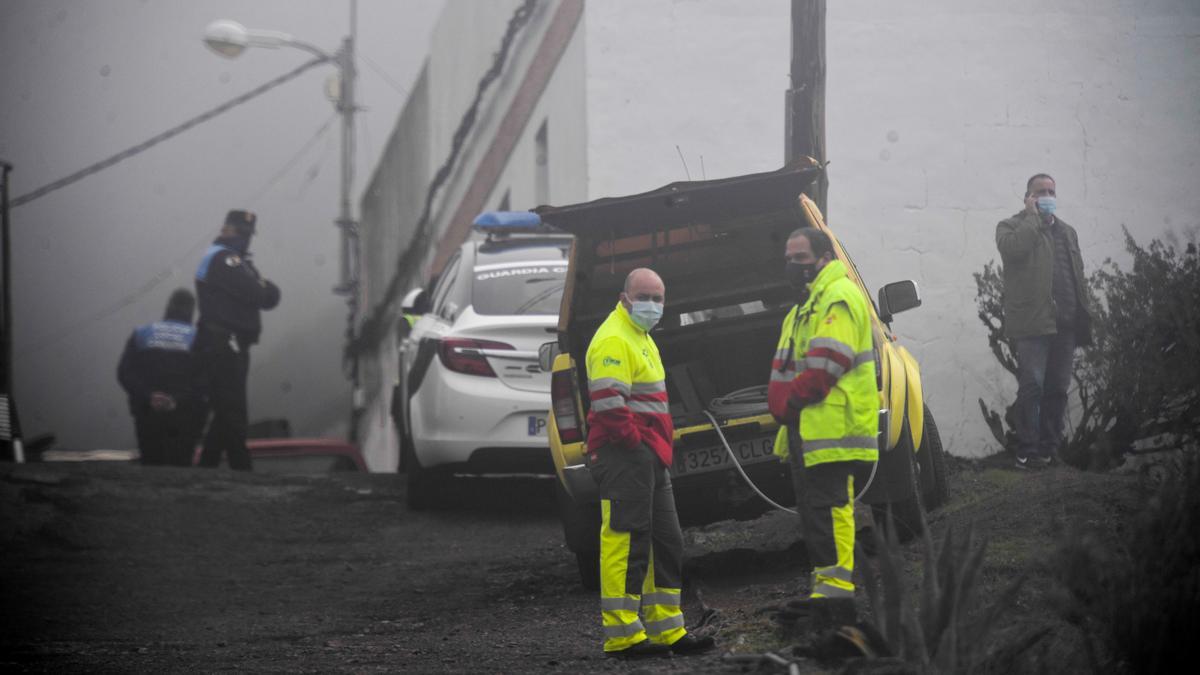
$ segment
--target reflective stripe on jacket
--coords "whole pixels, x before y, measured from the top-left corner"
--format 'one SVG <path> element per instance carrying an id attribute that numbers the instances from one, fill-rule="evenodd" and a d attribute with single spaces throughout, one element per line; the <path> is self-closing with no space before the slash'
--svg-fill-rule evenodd
<path id="1" fill-rule="evenodd" d="M 648 333 L 634 324 L 625 308 L 619 303 L 597 330 L 587 350 L 586 363 L 589 383 L 588 448 L 594 450 L 609 442 L 628 449 L 644 443 L 669 467 L 673 458 L 673 425 L 668 405 L 664 371 L 657 347 Z"/>
<path id="2" fill-rule="evenodd" d="M 874 461 L 878 459 L 878 416 L 879 398 L 875 378 L 876 369 L 869 309 L 865 296 L 849 277 L 843 263 L 835 260 L 824 267 L 812 284 L 809 298 L 805 305 L 794 307 L 784 320 L 770 379 L 768 397 L 772 414 L 783 425 L 776 440 L 777 454 L 787 455 L 787 428 L 798 429 L 801 440 L 804 466 L 812 466 L 826 462 L 855 460 Z"/>

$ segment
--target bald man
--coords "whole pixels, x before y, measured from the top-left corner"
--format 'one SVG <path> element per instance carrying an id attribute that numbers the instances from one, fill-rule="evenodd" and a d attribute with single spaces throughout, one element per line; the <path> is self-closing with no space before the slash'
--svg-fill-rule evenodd
<path id="1" fill-rule="evenodd" d="M 666 286 L 656 272 L 641 267 L 628 274 L 617 305 L 594 335 L 586 355 L 590 397 L 588 448 L 588 465 L 600 488 L 602 519 L 600 537 L 600 591 L 605 656 L 620 658 L 639 658 L 670 654 L 694 654 L 713 648 L 713 637 L 698 638 L 686 632 L 681 606 L 683 542 L 668 471 L 673 459 L 673 423 L 669 412 L 664 370 L 656 344 L 649 333 L 662 317 Z"/>

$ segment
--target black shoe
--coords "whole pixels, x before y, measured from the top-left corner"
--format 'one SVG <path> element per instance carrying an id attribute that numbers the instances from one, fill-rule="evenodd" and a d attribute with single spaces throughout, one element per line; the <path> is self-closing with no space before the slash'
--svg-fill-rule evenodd
<path id="1" fill-rule="evenodd" d="M 1020 470 L 1027 470 L 1033 467 L 1033 463 L 1026 457 L 1021 455 L 1017 455 L 1015 459 L 1014 467 Z"/>
<path id="2" fill-rule="evenodd" d="M 1044 455 L 1037 455 L 1028 459 L 1034 466 L 1041 467 L 1046 467 L 1051 466 L 1054 460 L 1052 455 L 1048 454 Z"/>
<path id="3" fill-rule="evenodd" d="M 647 639 L 621 650 L 607 651 L 603 654 L 608 658 L 625 659 L 635 659 L 657 657 L 665 656 L 671 652 L 671 647 L 667 645 L 654 643 Z"/>
<path id="4" fill-rule="evenodd" d="M 833 629 L 843 625 L 851 625 L 857 621 L 857 611 L 853 598 L 807 598 L 788 602 L 776 616 L 776 620 L 786 627 L 794 625 L 799 622 L 806 622 L 810 630 L 819 630 Z"/>
<path id="5" fill-rule="evenodd" d="M 675 654 L 684 655 L 692 655 L 702 653 L 710 650 L 715 647 L 715 639 L 711 636 L 704 636 L 698 637 L 689 633 L 670 645 L 670 651 Z"/>

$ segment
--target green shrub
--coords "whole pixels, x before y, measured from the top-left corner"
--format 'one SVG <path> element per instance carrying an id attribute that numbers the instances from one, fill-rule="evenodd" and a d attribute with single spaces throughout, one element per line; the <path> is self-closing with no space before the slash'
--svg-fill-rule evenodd
<path id="1" fill-rule="evenodd" d="M 1194 457 L 1185 462 L 1184 472 L 1162 485 L 1115 547 L 1108 543 L 1112 538 L 1096 526 L 1074 530 L 1052 557 L 1052 566 L 1063 593 L 1057 604 L 1063 618 L 1081 629 L 1094 672 L 1169 673 L 1173 667 L 1195 660 L 1190 650 L 1200 631 L 1200 466 Z"/>
<path id="2" fill-rule="evenodd" d="M 1107 469 L 1117 464 L 1137 439 L 1156 436 L 1177 447 L 1193 444 L 1200 435 L 1200 324 L 1200 257 L 1194 240 L 1183 246 L 1154 239 L 1143 248 L 1125 231 L 1126 249 L 1133 261 L 1128 272 L 1109 259 L 1088 278 L 1089 293 L 1100 300 L 1092 302 L 1094 343 L 1077 353 L 1074 376 L 1077 405 L 1072 408 L 1073 423 L 1060 454 L 1067 463 L 1083 468 Z M 992 353 L 1004 369 L 1016 376 L 1015 356 L 1003 333 L 1003 269 L 992 260 L 976 275 L 978 317 L 985 324 Z M 996 440 L 1007 449 L 1014 448 L 1013 405 L 1007 405 L 1003 415 L 979 399 L 981 411 Z"/>

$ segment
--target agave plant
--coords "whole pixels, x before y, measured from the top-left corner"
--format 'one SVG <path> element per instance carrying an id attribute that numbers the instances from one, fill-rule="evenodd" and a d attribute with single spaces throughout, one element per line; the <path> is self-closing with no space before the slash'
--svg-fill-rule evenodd
<path id="1" fill-rule="evenodd" d="M 910 599 L 910 592 L 905 574 L 903 553 L 893 527 L 884 528 L 886 535 L 880 533 L 880 528 L 873 528 L 880 578 L 866 573 L 866 587 L 873 618 L 871 626 L 886 642 L 889 653 L 925 673 L 949 673 L 970 672 L 981 663 L 985 637 L 1015 597 L 1024 581 L 1024 576 L 1020 577 L 986 608 L 976 612 L 978 580 L 986 548 L 986 541 L 978 540 L 970 526 L 964 536 L 957 536 L 951 528 L 939 546 L 935 545 L 927 527 L 923 525 L 923 574 L 917 608 Z M 859 556 L 864 557 L 860 544 Z"/>

